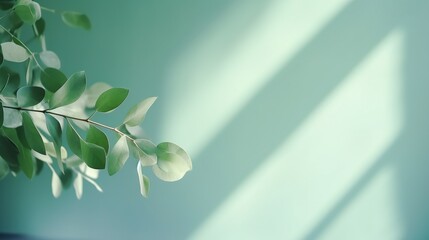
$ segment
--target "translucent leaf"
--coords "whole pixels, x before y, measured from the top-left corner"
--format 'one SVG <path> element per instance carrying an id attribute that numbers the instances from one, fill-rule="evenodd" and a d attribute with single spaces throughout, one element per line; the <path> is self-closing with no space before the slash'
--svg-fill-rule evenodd
<path id="1" fill-rule="evenodd" d="M 82 157 L 83 161 L 90 167 L 96 169 L 103 169 L 105 168 L 106 160 L 106 154 L 105 150 L 101 147 L 97 145 L 83 141 L 81 141 Z"/>
<path id="2" fill-rule="evenodd" d="M 1 180 L 5 177 L 7 176 L 10 171 L 8 163 L 0 156 L 0 180 Z"/>
<path id="3" fill-rule="evenodd" d="M 61 126 L 57 119 L 52 116 L 48 114 L 45 115 L 46 121 L 46 126 L 50 135 L 52 138 L 55 151 L 58 165 L 62 173 L 63 172 L 64 174 L 64 170 L 61 153 L 62 139 L 62 131 Z"/>
<path id="4" fill-rule="evenodd" d="M 119 106 L 126 98 L 128 94 L 129 90 L 128 89 L 120 88 L 112 88 L 102 93 L 98 98 L 95 104 L 96 110 L 99 112 L 108 112 L 113 110 Z"/>
<path id="5" fill-rule="evenodd" d="M 52 193 L 55 198 L 57 198 L 61 195 L 62 187 L 62 183 L 60 178 L 56 173 L 52 167 L 50 166 L 52 173 L 52 178 L 51 183 Z"/>
<path id="6" fill-rule="evenodd" d="M 61 14 L 63 22 L 69 26 L 79 28 L 81 28 L 86 30 L 90 30 L 91 28 L 91 23 L 88 17 L 84 14 L 78 12 L 66 11 Z"/>
<path id="7" fill-rule="evenodd" d="M 115 145 L 110 153 L 109 153 L 107 161 L 108 161 L 108 171 L 109 175 L 112 175 L 118 172 L 123 166 L 127 160 L 129 156 L 129 148 L 128 148 L 126 136 L 124 134 L 118 141 Z"/>
<path id="8" fill-rule="evenodd" d="M 76 197 L 79 199 L 81 199 L 83 192 L 83 182 L 82 175 L 78 173 L 73 182 L 74 190 L 75 188 Z"/>
<path id="9" fill-rule="evenodd" d="M 141 193 L 143 197 L 148 197 L 148 193 L 150 188 L 150 182 L 148 177 L 144 175 L 143 176 L 142 170 L 142 166 L 140 160 L 137 165 L 137 172 L 139 180 L 140 190 Z"/>
<path id="10" fill-rule="evenodd" d="M 61 65 L 61 63 L 59 57 L 54 52 L 50 51 L 44 51 L 40 53 L 39 56 L 42 62 L 48 67 L 56 69 L 60 69 Z"/>
<path id="11" fill-rule="evenodd" d="M 67 80 L 67 78 L 60 70 L 53 68 L 45 68 L 41 73 L 41 80 L 42 84 L 47 90 L 51 92 L 55 92 L 62 87 Z"/>
<path id="12" fill-rule="evenodd" d="M 81 141 L 83 141 L 71 124 L 68 120 L 67 123 L 67 127 L 66 136 L 68 144 L 71 150 L 74 154 L 80 158 L 82 158 L 82 152 L 81 145 Z"/>
<path id="13" fill-rule="evenodd" d="M 31 55 L 28 53 L 26 49 L 19 45 L 13 42 L 5 42 L 1 43 L 1 48 L 3 56 L 4 59 L 8 61 L 15 62 L 23 62 L 28 59 Z"/>
<path id="14" fill-rule="evenodd" d="M 9 128 L 16 128 L 22 125 L 22 117 L 21 113 L 17 110 L 15 109 L 3 108 L 4 110 L 4 119 L 3 126 Z"/>
<path id="15" fill-rule="evenodd" d="M 74 102 L 81 96 L 85 89 L 86 85 L 86 78 L 85 73 L 82 71 L 74 74 L 52 95 L 49 105 L 50 105 L 50 108 L 55 108 L 73 103 Z"/>
<path id="16" fill-rule="evenodd" d="M 140 161 L 141 161 L 143 166 L 150 166 L 155 165 L 157 161 L 156 148 L 155 143 L 154 145 L 151 141 L 144 139 L 138 139 L 134 141 L 139 151 L 138 152 L 138 157 Z"/>
<path id="17" fill-rule="evenodd" d="M 33 106 L 41 102 L 43 99 L 45 95 L 45 91 L 44 89 L 40 87 L 30 86 L 25 86 L 20 88 L 19 88 L 17 92 L 17 97 L 18 105 L 21 107 L 26 107 Z"/>
<path id="18" fill-rule="evenodd" d="M 147 112 L 156 99 L 156 97 L 153 97 L 145 99 L 131 108 L 127 114 L 123 123 L 130 126 L 134 126 L 138 125 L 143 121 L 145 117 Z"/>
<path id="19" fill-rule="evenodd" d="M 100 170 L 94 169 L 89 167 L 85 164 L 81 164 L 79 167 L 80 171 L 82 172 L 84 177 L 86 176 L 92 179 L 97 179 L 99 175 Z"/>
<path id="20" fill-rule="evenodd" d="M 32 119 L 28 113 L 26 112 L 22 112 L 23 121 L 23 125 L 25 133 L 28 143 L 31 148 L 32 149 L 42 154 L 46 154 L 46 149 L 45 151 L 44 143 L 39 132 L 34 124 Z"/>
<path id="21" fill-rule="evenodd" d="M 157 164 L 153 166 L 153 171 L 156 176 L 162 180 L 167 181 L 176 181 L 181 179 L 186 173 L 192 169 L 192 163 L 189 157 L 185 151 L 174 143 L 165 142 L 158 145 L 157 148 Z"/>
<path id="22" fill-rule="evenodd" d="M 18 161 L 21 169 L 28 178 L 30 179 L 34 176 L 35 172 L 35 160 L 32 155 L 31 152 L 31 150 L 26 148 L 22 147 L 19 152 L 18 157 Z"/>
<path id="23" fill-rule="evenodd" d="M 45 22 L 43 18 L 41 18 L 35 22 L 35 26 L 37 30 L 37 35 L 39 36 L 44 34 L 45 28 L 46 23 Z"/>
<path id="24" fill-rule="evenodd" d="M 26 23 L 32 24 L 36 22 L 37 20 L 41 18 L 41 10 L 40 6 L 37 2 L 29 1 L 22 1 L 14 8 L 15 12 L 22 21 Z"/>
<path id="25" fill-rule="evenodd" d="M 95 144 L 102 147 L 105 151 L 107 155 L 107 153 L 109 149 L 109 144 L 107 136 L 100 130 L 94 126 L 90 125 L 90 126 L 87 133 L 86 140 L 87 142 Z"/>

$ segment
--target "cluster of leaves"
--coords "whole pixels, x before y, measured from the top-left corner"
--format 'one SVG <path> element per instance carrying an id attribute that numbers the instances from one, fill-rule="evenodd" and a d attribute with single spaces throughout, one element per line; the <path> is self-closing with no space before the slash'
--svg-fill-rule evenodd
<path id="1" fill-rule="evenodd" d="M 62 12 L 42 7 L 33 0 L 1 1 L 0 6 L 4 14 L 0 19 L 0 35 L 1 39 L 0 68 L 0 180 L 10 173 L 15 176 L 21 171 L 30 179 L 39 173 L 45 165 L 52 171 L 52 194 L 58 198 L 63 188 L 73 185 L 78 199 L 82 197 L 83 179 L 95 186 L 97 190 L 102 191 L 96 180 L 100 169 L 107 169 L 109 176 L 117 173 L 131 156 L 137 160 L 137 171 L 141 194 L 146 197 L 149 189 L 149 178 L 142 173 L 144 167 L 151 167 L 155 176 L 164 181 L 178 181 L 192 168 L 192 163 L 186 152 L 174 143 L 164 142 L 157 145 L 140 136 L 139 126 L 144 119 L 148 110 L 157 98 L 153 97 L 145 99 L 131 108 L 120 125 L 114 128 L 92 120 L 95 113 L 109 113 L 121 105 L 128 95 L 129 90 L 122 88 L 114 88 L 104 83 L 97 83 L 87 88 L 86 72 L 80 71 L 68 77 L 61 71 L 61 61 L 53 51 L 47 50 L 45 39 L 45 22 L 42 16 L 42 10 L 60 15 L 63 22 L 69 26 L 88 30 L 92 27 L 89 18 L 82 13 L 66 11 Z M 37 52 L 30 49 L 28 42 L 36 39 L 40 41 L 41 51 Z M 32 29 L 32 38 L 24 42 L 22 31 L 26 28 Z M 114 139 L 115 143 L 111 146 L 109 139 Z M 112 133 L 110 138 L 105 133 Z"/>

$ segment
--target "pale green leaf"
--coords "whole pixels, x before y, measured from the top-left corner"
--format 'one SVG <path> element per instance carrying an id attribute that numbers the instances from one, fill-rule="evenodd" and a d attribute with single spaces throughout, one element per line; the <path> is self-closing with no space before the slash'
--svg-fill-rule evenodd
<path id="1" fill-rule="evenodd" d="M 0 180 L 1 180 L 5 177 L 7 176 L 10 171 L 8 163 L 0 156 Z"/>
<path id="2" fill-rule="evenodd" d="M 145 99 L 131 108 L 127 114 L 123 123 L 129 126 L 134 126 L 138 125 L 143 121 L 145 117 L 147 112 L 156 99 L 156 97 L 151 97 L 146 99 Z"/>
<path id="3" fill-rule="evenodd" d="M 71 151 L 77 156 L 80 158 L 82 158 L 82 152 L 81 145 L 81 141 L 83 141 L 79 135 L 69 121 L 66 121 L 67 128 L 66 133 L 66 135 L 67 141 Z"/>
<path id="4" fill-rule="evenodd" d="M 103 169 L 105 168 L 106 160 L 106 154 L 105 150 L 101 147 L 97 145 L 83 141 L 81 141 L 82 157 L 83 161 L 90 167 L 96 169 Z"/>
<path id="5" fill-rule="evenodd" d="M 33 122 L 33 120 L 27 112 L 22 112 L 23 121 L 23 125 L 25 133 L 28 143 L 31 148 L 32 149 L 40 153 L 41 154 L 46 154 L 44 143 L 39 132 Z"/>
<path id="6" fill-rule="evenodd" d="M 128 89 L 120 88 L 112 88 L 102 93 L 98 98 L 95 104 L 96 110 L 99 112 L 108 112 L 113 110 L 119 106 L 126 98 L 128 94 L 129 90 Z"/>
<path id="7" fill-rule="evenodd" d="M 107 136 L 100 130 L 94 126 L 90 125 L 90 126 L 87 133 L 86 140 L 87 142 L 95 144 L 102 147 L 105 151 L 107 155 L 109 148 L 109 144 Z"/>
<path id="8" fill-rule="evenodd" d="M 108 171 L 109 175 L 112 175 L 118 172 L 123 166 L 127 160 L 129 156 L 129 148 L 128 148 L 126 136 L 124 134 L 118 141 L 115 145 L 110 153 L 109 153 L 107 161 L 108 161 Z"/>
<path id="9" fill-rule="evenodd" d="M 15 62 L 23 62 L 26 60 L 31 56 L 26 49 L 19 45 L 13 42 L 4 42 L 2 43 L 1 44 L 1 48 L 3 56 L 4 59 L 8 61 Z"/>
<path id="10" fill-rule="evenodd" d="M 3 108 L 4 112 L 4 119 L 3 126 L 9 128 L 16 128 L 22 125 L 22 116 L 20 112 L 18 110 L 14 109 L 7 108 Z"/>
<path id="11" fill-rule="evenodd" d="M 61 14 L 63 22 L 69 26 L 72 27 L 81 28 L 86 30 L 90 30 L 91 28 L 91 23 L 89 18 L 84 14 L 78 12 L 66 11 Z"/>
<path id="12" fill-rule="evenodd" d="M 76 101 L 82 95 L 85 90 L 86 86 L 86 78 L 85 73 L 82 71 L 74 74 L 53 94 L 49 103 L 51 109 L 70 104 Z"/>
<path id="13" fill-rule="evenodd" d="M 60 70 L 53 68 L 45 68 L 41 73 L 41 80 L 42 84 L 47 90 L 51 92 L 55 92 L 62 87 L 67 80 L 67 77 Z"/>
<path id="14" fill-rule="evenodd" d="M 41 102 L 43 99 L 45 95 L 45 91 L 43 88 L 34 86 L 26 86 L 19 88 L 17 92 L 17 97 L 18 105 L 21 107 L 26 107 L 33 106 Z"/>
<path id="15" fill-rule="evenodd" d="M 62 173 L 63 172 L 64 174 L 64 168 L 63 166 L 61 149 L 62 143 L 62 131 L 61 126 L 57 119 L 52 116 L 48 114 L 45 115 L 46 119 L 46 126 L 50 135 L 52 138 L 56 156 L 58 165 Z"/>
<path id="16" fill-rule="evenodd" d="M 17 15 L 23 22 L 31 24 L 35 23 L 37 20 L 41 18 L 41 10 L 40 6 L 37 2 L 29 1 L 21 1 L 15 8 L 14 10 Z"/>
<path id="17" fill-rule="evenodd" d="M 61 195 L 62 189 L 62 183 L 60 178 L 56 173 L 52 166 L 48 165 L 51 169 L 52 173 L 51 187 L 53 196 L 56 198 L 57 198 Z"/>
<path id="18" fill-rule="evenodd" d="M 139 160 L 140 160 L 143 166 L 151 166 L 155 164 L 156 164 L 157 160 L 156 150 L 157 148 L 155 144 L 154 144 L 150 141 L 146 139 L 138 139 L 134 141 L 136 146 L 137 146 L 138 152 L 137 152 Z"/>
<path id="19" fill-rule="evenodd" d="M 48 51 L 42 51 L 39 55 L 39 56 L 41 60 L 47 67 L 56 69 L 60 69 L 61 65 L 61 63 L 59 57 L 54 52 L 50 51 L 46 50 Z"/>
<path id="20" fill-rule="evenodd" d="M 150 188 L 150 182 L 148 177 L 144 175 L 143 176 L 142 170 L 142 166 L 140 160 L 137 165 L 137 172 L 139 180 L 140 190 L 142 196 L 147 198 L 148 197 L 148 193 Z"/>
<path id="21" fill-rule="evenodd" d="M 76 196 L 79 199 L 81 199 L 83 192 L 83 180 L 82 175 L 78 173 L 76 176 L 74 182 L 73 180 L 73 185 L 75 190 Z"/>
<path id="22" fill-rule="evenodd" d="M 185 151 L 174 143 L 165 142 L 157 145 L 157 164 L 153 166 L 153 171 L 156 176 L 162 180 L 167 181 L 176 181 L 181 179 L 186 173 L 192 169 L 192 164 L 191 160 Z"/>

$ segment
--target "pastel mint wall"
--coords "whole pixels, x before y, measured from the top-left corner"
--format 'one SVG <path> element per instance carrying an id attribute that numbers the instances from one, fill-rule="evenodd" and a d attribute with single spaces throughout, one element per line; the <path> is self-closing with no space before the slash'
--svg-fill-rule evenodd
<path id="1" fill-rule="evenodd" d="M 102 173 L 100 182 L 105 192 L 100 193 L 86 183 L 82 200 L 76 200 L 72 190 L 66 192 L 57 200 L 50 194 L 50 174 L 46 170 L 41 177 L 29 181 L 22 174 L 15 178 L 9 176 L 0 183 L 0 232 L 19 233 L 50 239 L 428 239 L 429 205 L 429 147 L 429 109 L 426 104 L 429 100 L 429 57 L 428 0 L 335 0 L 313 1 L 306 0 L 166 1 L 44 1 L 44 6 L 65 10 L 72 9 L 88 13 L 93 23 L 93 30 L 86 32 L 64 27 L 58 16 L 48 13 L 47 40 L 48 48 L 58 53 L 67 74 L 84 69 L 90 82 L 104 81 L 114 86 L 129 88 L 131 92 L 123 107 L 111 116 L 97 116 L 97 120 L 114 125 L 132 104 L 145 97 L 158 96 L 144 124 L 147 135 L 157 141 L 173 141 L 188 150 L 194 162 L 194 170 L 177 183 L 163 183 L 150 174 L 152 186 L 149 199 L 140 198 L 134 161 L 129 161 L 124 169 L 112 178 Z"/>

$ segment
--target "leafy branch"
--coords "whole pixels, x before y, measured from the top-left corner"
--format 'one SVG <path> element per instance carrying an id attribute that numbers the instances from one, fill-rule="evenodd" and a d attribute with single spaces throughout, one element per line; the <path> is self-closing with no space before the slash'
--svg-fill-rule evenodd
<path id="1" fill-rule="evenodd" d="M 122 88 L 115 88 L 103 83 L 97 83 L 87 88 L 87 79 L 84 71 L 77 72 L 68 77 L 60 70 L 61 62 L 56 53 L 47 49 L 45 38 L 45 22 L 42 16 L 42 10 L 55 14 L 59 13 L 63 22 L 70 27 L 90 30 L 91 22 L 85 14 L 71 11 L 62 12 L 41 6 L 37 2 L 30 0 L 10 0 L 0 2 L 0 9 L 7 11 L 0 19 L 0 36 L 1 42 L 0 65 L 0 180 L 10 173 L 15 176 L 21 171 L 30 179 L 39 174 L 45 165 L 52 171 L 51 189 L 54 197 L 59 197 L 63 188 L 69 187 L 72 183 L 78 198 L 82 197 L 84 180 L 94 186 L 97 190 L 103 191 L 96 181 L 99 170 L 106 169 L 110 176 L 116 174 L 131 157 L 137 159 L 137 174 L 139 181 L 141 194 L 146 197 L 149 190 L 149 178 L 143 174 L 143 168 L 150 167 L 157 178 L 166 181 L 178 181 L 192 168 L 192 163 L 187 153 L 174 143 L 164 142 L 156 145 L 136 132 L 156 98 L 152 97 L 143 100 L 130 109 L 119 126 L 112 127 L 90 119 L 97 113 L 110 113 L 120 106 L 128 96 L 129 90 Z M 39 39 L 42 51 L 38 53 L 32 50 L 27 43 L 34 39 Z M 32 28 L 34 36 L 27 41 L 22 40 L 21 31 L 27 27 Z M 104 130 L 113 133 L 115 144 L 111 147 L 112 137 L 108 138 Z M 25 71 L 21 70 L 19 66 L 25 66 Z M 21 82 L 21 77 L 25 78 L 25 82 Z"/>

